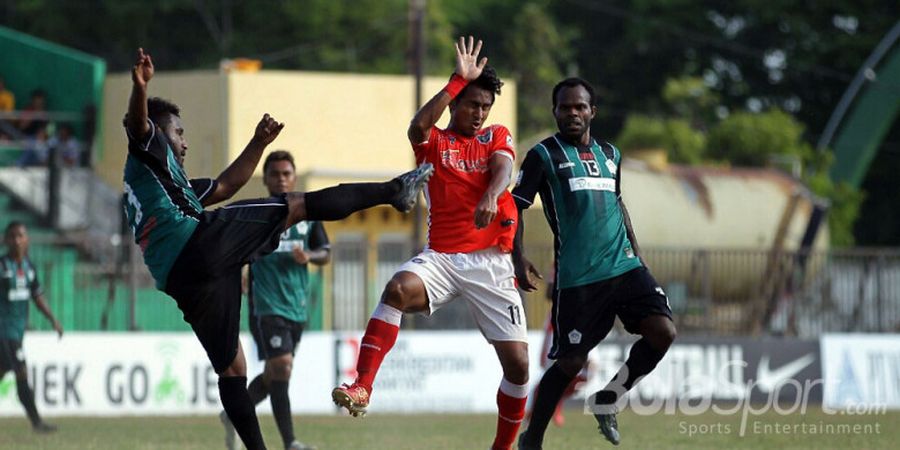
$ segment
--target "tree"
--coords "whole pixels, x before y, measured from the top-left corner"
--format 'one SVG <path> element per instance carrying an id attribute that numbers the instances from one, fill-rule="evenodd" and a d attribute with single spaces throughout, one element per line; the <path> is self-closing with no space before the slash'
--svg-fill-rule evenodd
<path id="1" fill-rule="evenodd" d="M 624 151 L 633 150 L 661 148 L 667 151 L 668 158 L 671 162 L 687 164 L 700 164 L 704 158 L 705 137 L 702 132 L 695 131 L 685 119 L 663 119 L 634 114 L 629 116 L 616 142 Z"/>

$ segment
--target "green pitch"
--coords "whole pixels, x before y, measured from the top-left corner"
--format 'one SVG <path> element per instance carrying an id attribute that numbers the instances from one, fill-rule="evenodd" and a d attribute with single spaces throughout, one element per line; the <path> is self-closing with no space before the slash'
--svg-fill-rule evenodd
<path id="1" fill-rule="evenodd" d="M 740 435 L 741 415 L 721 416 L 710 413 L 695 416 L 669 415 L 640 416 L 630 412 L 621 413 L 619 420 L 623 449 L 683 448 L 688 449 L 820 449 L 829 448 L 866 449 L 895 448 L 900 439 L 900 411 L 866 415 L 827 415 L 820 411 L 811 411 L 804 415 L 781 416 L 772 412 L 759 416 L 749 416 L 742 436 Z M 494 415 L 373 415 L 364 419 L 336 416 L 294 416 L 297 436 L 323 450 L 365 450 L 488 449 L 490 445 L 496 420 Z M 45 436 L 32 434 L 25 418 L 0 418 L 0 449 L 223 449 L 221 425 L 216 417 L 136 417 L 131 418 L 57 418 L 50 421 L 60 427 L 56 434 Z M 548 450 L 564 449 L 581 450 L 614 448 L 598 436 L 593 418 L 568 409 L 564 428 L 550 426 L 544 448 Z M 279 449 L 281 444 L 272 416 L 261 416 L 264 436 L 270 449 Z"/>

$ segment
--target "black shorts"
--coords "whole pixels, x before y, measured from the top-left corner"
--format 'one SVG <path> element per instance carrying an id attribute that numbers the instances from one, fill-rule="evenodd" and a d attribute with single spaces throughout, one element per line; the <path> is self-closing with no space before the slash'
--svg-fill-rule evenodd
<path id="1" fill-rule="evenodd" d="M 9 371 L 18 372 L 25 367 L 25 360 L 22 348 L 22 342 L 18 340 L 6 339 L 0 339 L 0 374 Z"/>
<path id="2" fill-rule="evenodd" d="M 236 202 L 216 210 L 203 213 L 198 226 L 175 262 L 169 274 L 165 292 L 174 298 L 184 315 L 184 320 L 189 323 L 203 346 L 216 373 L 221 373 L 231 364 L 237 354 L 241 300 L 241 267 L 275 250 L 280 242 L 280 237 L 285 228 L 288 211 L 286 195 Z"/>
<path id="3" fill-rule="evenodd" d="M 672 319 L 672 313 L 665 293 L 645 267 L 639 267 L 616 277 L 586 285 L 561 289 L 554 294 L 551 320 L 554 328 L 553 343 L 547 357 L 554 359 L 573 354 L 585 355 L 605 338 L 614 325 L 614 319 L 618 316 L 627 331 L 633 334 L 639 334 L 639 323 L 645 318 L 652 315 L 662 315 Z"/>
<path id="4" fill-rule="evenodd" d="M 258 359 L 262 361 L 289 353 L 293 355 L 301 340 L 304 324 L 299 322 L 292 321 L 280 316 L 272 315 L 255 316 L 250 315 L 250 330 L 258 349 Z"/>

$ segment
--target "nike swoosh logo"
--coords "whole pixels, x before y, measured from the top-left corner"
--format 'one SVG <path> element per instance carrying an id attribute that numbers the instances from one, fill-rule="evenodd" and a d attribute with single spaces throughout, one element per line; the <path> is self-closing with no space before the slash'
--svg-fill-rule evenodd
<path id="1" fill-rule="evenodd" d="M 756 383 L 762 392 L 771 392 L 779 385 L 783 383 L 812 363 L 815 359 L 814 355 L 810 353 L 794 361 L 774 370 L 769 369 L 770 359 L 768 355 L 764 355 L 761 359 L 757 372 L 757 378 Z"/>

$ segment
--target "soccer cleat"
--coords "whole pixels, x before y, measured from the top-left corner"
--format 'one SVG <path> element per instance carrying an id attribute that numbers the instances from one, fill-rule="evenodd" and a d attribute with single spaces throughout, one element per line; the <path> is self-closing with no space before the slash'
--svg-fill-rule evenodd
<path id="1" fill-rule="evenodd" d="M 620 441 L 620 434 L 619 436 L 617 421 L 615 411 L 608 414 L 593 414 L 599 425 L 599 431 L 608 441 L 614 445 L 619 445 Z"/>
<path id="2" fill-rule="evenodd" d="M 527 443 L 525 437 L 525 431 L 519 435 L 517 449 L 520 450 L 542 450 L 542 445 L 538 444 L 538 445 Z"/>
<path id="3" fill-rule="evenodd" d="M 225 411 L 221 411 L 219 415 L 220 420 L 224 426 L 225 432 L 225 446 L 226 450 L 240 450 L 240 444 L 237 438 L 236 430 L 233 425 L 230 419 Z"/>
<path id="4" fill-rule="evenodd" d="M 402 184 L 400 190 L 391 201 L 391 205 L 400 212 L 409 212 L 414 206 L 420 192 L 423 188 L 425 184 L 434 172 L 434 166 L 430 163 L 423 163 L 413 170 L 403 174 L 394 179 Z"/>
<path id="5" fill-rule="evenodd" d="M 310 445 L 295 440 L 285 449 L 288 450 L 316 450 L 318 449 L 314 446 Z"/>
<path id="6" fill-rule="evenodd" d="M 335 388 L 332 392 L 332 398 L 335 404 L 347 409 L 350 414 L 355 417 L 361 417 L 365 416 L 369 401 L 369 392 L 363 387 L 355 383 L 352 385 L 342 384 L 342 386 Z"/>
<path id="7" fill-rule="evenodd" d="M 49 424 L 45 422 L 39 422 L 33 426 L 33 432 L 41 434 L 47 434 L 52 433 L 57 431 L 57 427 L 55 425 Z"/>

